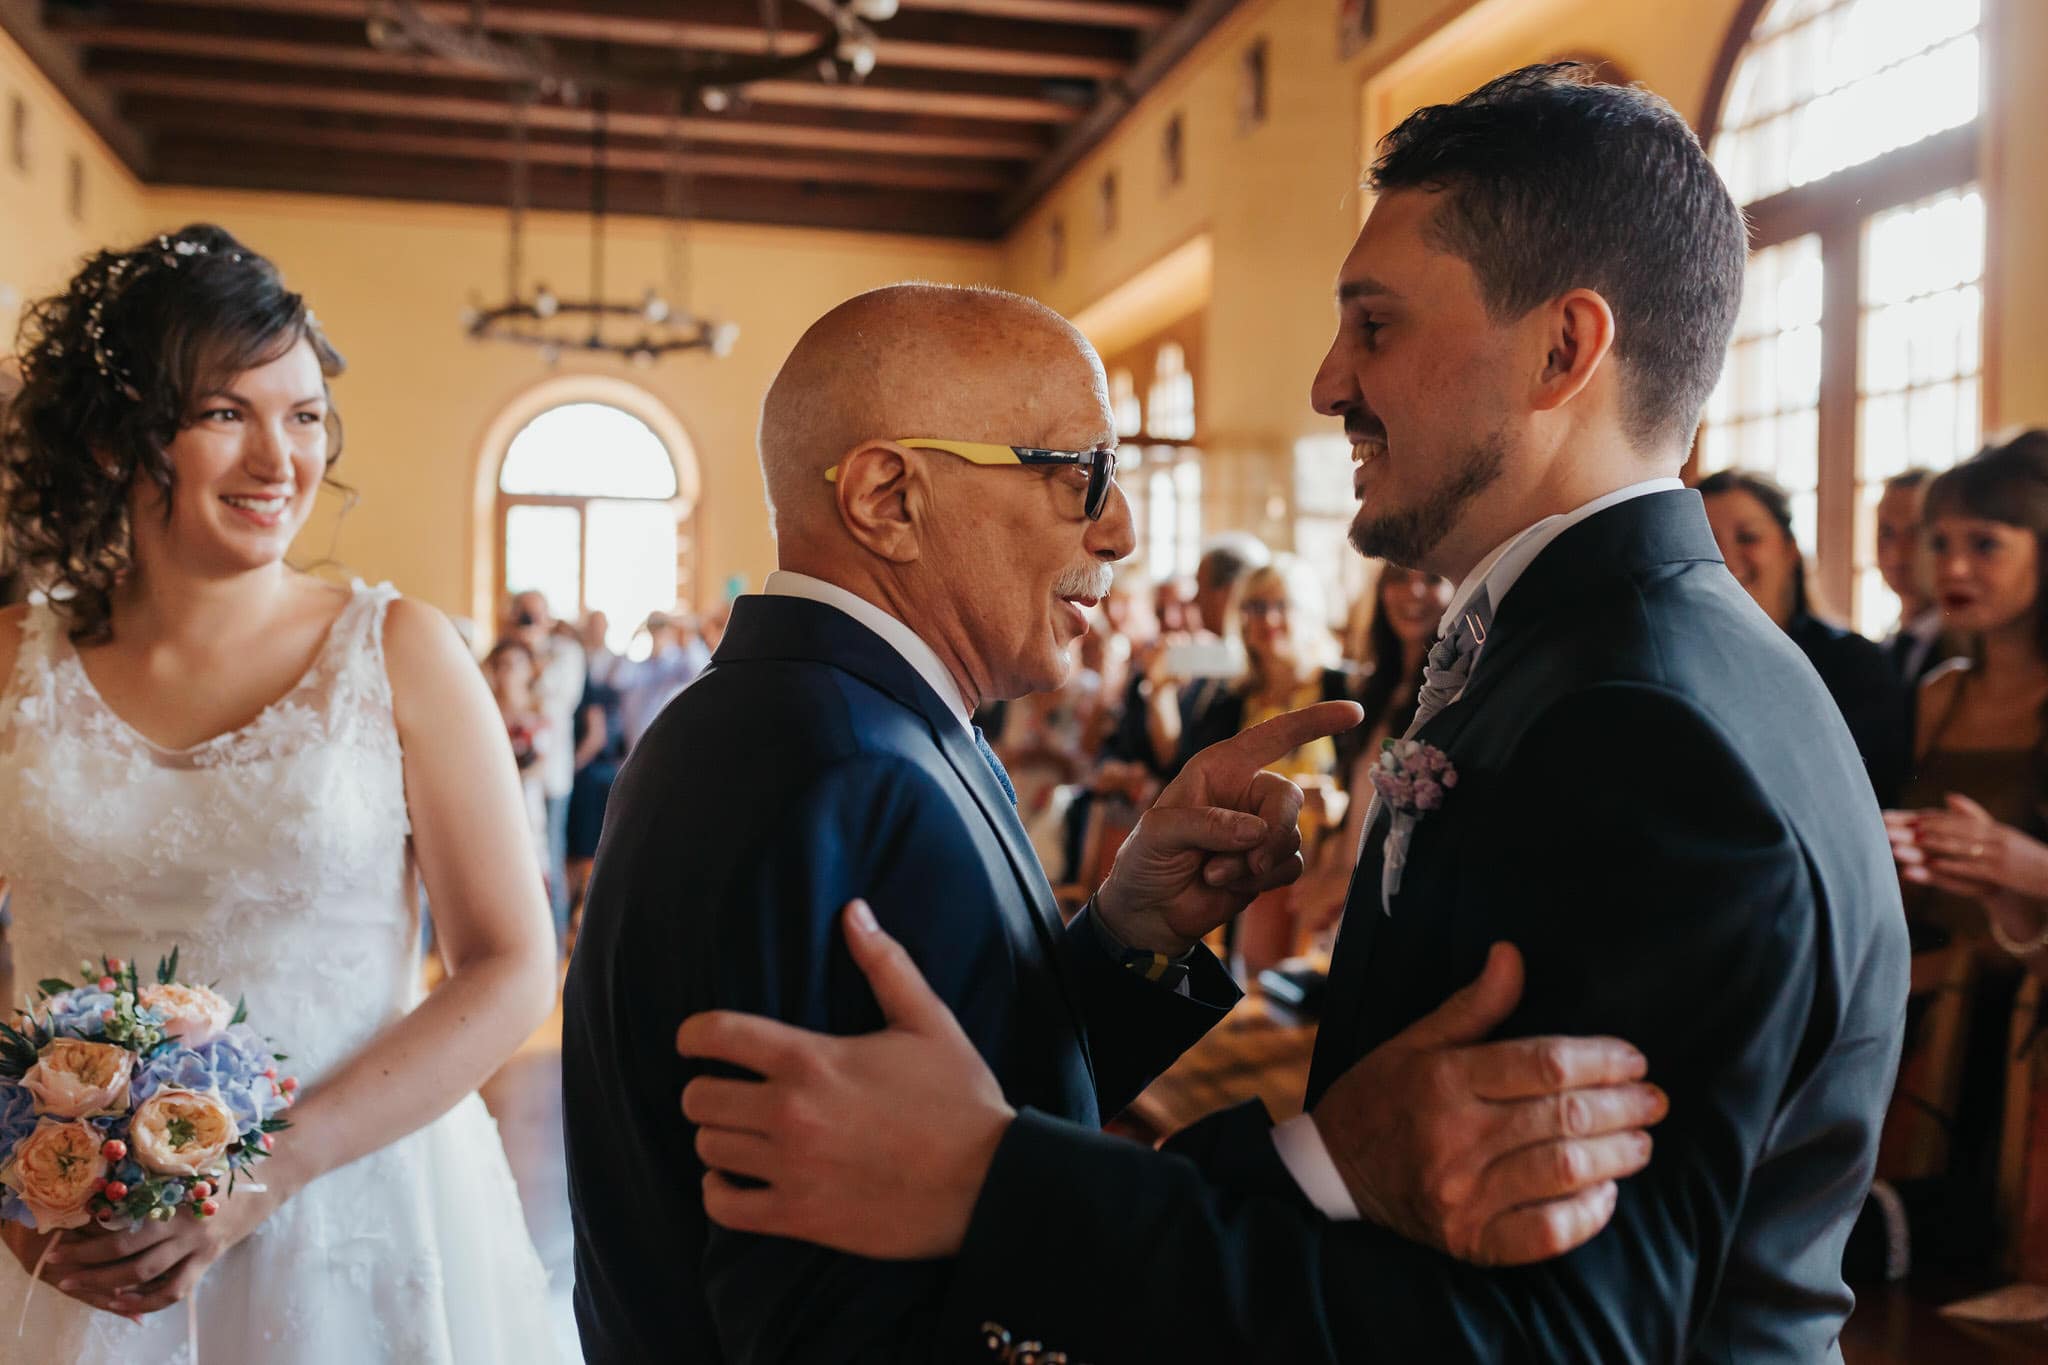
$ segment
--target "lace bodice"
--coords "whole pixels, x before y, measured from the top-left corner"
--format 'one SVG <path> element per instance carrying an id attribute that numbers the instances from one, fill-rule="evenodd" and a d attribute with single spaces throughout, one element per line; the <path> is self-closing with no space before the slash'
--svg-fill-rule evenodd
<path id="1" fill-rule="evenodd" d="M 107 953 L 149 963 L 178 946 L 187 968 L 233 996 L 246 992 L 260 1026 L 290 1050 L 303 1075 L 312 1080 L 416 1001 L 416 915 L 401 757 L 382 654 L 382 621 L 394 590 L 357 584 L 309 669 L 293 689 L 245 726 L 183 751 L 164 750 L 135 731 L 100 698 L 52 608 L 39 602 L 29 612 L 16 668 L 0 703 L 0 869 L 12 882 L 17 981 L 71 973 L 82 954 Z"/>
<path id="2" fill-rule="evenodd" d="M 135 731 L 101 699 L 51 608 L 30 608 L 16 669 L 0 691 L 0 872 L 12 882 L 16 982 L 76 972 L 80 956 L 104 952 L 148 965 L 177 946 L 184 971 L 250 1003 L 251 1021 L 290 1055 L 290 1069 L 313 1085 L 419 1003 L 419 923 L 402 760 L 383 653 L 383 621 L 395 590 L 358 583 L 305 676 L 249 724 L 184 751 L 164 750 Z M 488 1112 L 473 1094 L 436 1122 L 310 1184 L 209 1271 L 199 1290 L 200 1348 L 205 1365 L 453 1365 L 554 1361 L 544 1275 L 521 1221 L 518 1197 Z M 33 1358 L 91 1365 L 186 1361 L 183 1312 L 153 1314 L 140 1327 L 44 1290 L 35 1297 L 25 1334 Z M 19 1304 L 27 1281 L 12 1257 L 0 1252 L 0 1304 Z"/>

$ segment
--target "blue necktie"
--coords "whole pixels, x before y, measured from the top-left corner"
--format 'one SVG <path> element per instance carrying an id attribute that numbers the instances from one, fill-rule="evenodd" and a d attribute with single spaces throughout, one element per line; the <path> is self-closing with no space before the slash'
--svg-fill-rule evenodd
<path id="1" fill-rule="evenodd" d="M 1015 790 L 1005 769 L 986 739 L 981 729 L 973 726 L 973 736 L 975 745 L 1013 807 L 1017 800 Z"/>

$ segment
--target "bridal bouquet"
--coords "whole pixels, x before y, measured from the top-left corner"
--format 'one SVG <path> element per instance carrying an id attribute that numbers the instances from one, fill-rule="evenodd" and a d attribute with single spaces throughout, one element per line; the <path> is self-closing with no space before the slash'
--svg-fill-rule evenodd
<path id="1" fill-rule="evenodd" d="M 81 964 L 81 980 L 44 979 L 37 998 L 13 1025 L 0 1023 L 0 1216 L 44 1232 L 93 1226 L 117 1233 L 178 1216 L 213 1217 L 236 1183 L 269 1153 L 298 1085 L 278 1073 L 281 1055 L 244 1023 L 246 1009 L 208 987 L 179 981 L 175 949 L 145 985 L 132 964 L 111 957 Z"/>

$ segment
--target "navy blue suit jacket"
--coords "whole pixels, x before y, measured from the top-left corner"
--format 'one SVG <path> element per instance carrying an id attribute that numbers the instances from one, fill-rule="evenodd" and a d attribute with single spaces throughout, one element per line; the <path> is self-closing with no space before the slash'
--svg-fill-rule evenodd
<path id="1" fill-rule="evenodd" d="M 1147 983 L 1113 963 L 1084 915 L 1065 927 L 1014 810 L 957 717 L 890 645 L 836 608 L 793 597 L 740 598 L 712 666 L 665 710 L 632 754 L 613 794 L 565 994 L 564 1089 L 580 1334 L 592 1365 L 663 1360 L 758 1362 L 956 1359 L 973 1347 L 978 1309 L 969 1303 L 942 1313 L 952 1282 L 948 1263 L 880 1263 L 710 1226 L 702 1210 L 693 1130 L 678 1108 L 682 1086 L 697 1072 L 673 1053 L 676 1025 L 702 1009 L 738 1009 L 841 1035 L 876 1030 L 883 1020 L 838 928 L 843 904 L 862 895 L 952 1008 L 1011 1100 L 1094 1129 L 1219 1018 L 1237 994 L 1219 965 L 1202 953 L 1188 998 Z"/>
<path id="2" fill-rule="evenodd" d="M 1672 490 L 1617 504 L 1566 530 L 1534 560 L 1500 605 L 1464 696 L 1417 736 L 1447 753 L 1461 778 L 1441 807 L 1418 822 L 1391 915 L 1381 913 L 1383 818 L 1355 873 L 1307 1092 L 1311 1107 L 1339 1074 L 1476 977 L 1493 941 L 1521 947 L 1528 986 L 1505 1034 L 1614 1034 L 1638 1044 L 1672 1102 L 1647 1171 L 1623 1182 L 1612 1224 L 1575 1253 L 1534 1266 L 1482 1271 L 1363 1224 L 1326 1222 L 1305 1202 L 1274 1153 L 1263 1111 L 1227 1110 L 1153 1154 L 1027 1114 L 1000 1145 L 956 1271 L 979 1309 L 1076 1360 L 1223 1362 L 1814 1362 L 1829 1359 L 1853 1300 L 1840 1275 L 1843 1246 L 1868 1186 L 1901 1043 L 1909 957 L 1897 884 L 1872 789 L 1840 712 L 1808 662 L 1725 571 L 1695 492 Z M 1060 1245 L 1121 1271 L 1110 1294 L 1061 1293 Z"/>

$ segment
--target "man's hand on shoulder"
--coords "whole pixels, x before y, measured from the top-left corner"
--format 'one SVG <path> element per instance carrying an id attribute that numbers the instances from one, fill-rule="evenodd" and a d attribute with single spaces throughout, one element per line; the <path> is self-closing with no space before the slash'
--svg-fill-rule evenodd
<path id="1" fill-rule="evenodd" d="M 958 1251 L 997 1148 L 1014 1116 L 997 1081 L 942 999 L 933 993 L 904 948 L 879 928 L 866 902 L 853 901 L 842 916 L 849 950 L 871 985 L 887 1021 L 883 1030 L 850 1038 L 819 1034 L 766 1018 L 719 1010 L 693 1015 L 678 1029 L 677 1050 L 683 1057 L 753 1070 L 759 1081 L 700 1075 L 682 1091 L 682 1113 L 698 1127 L 696 1149 L 707 1170 L 702 1184 L 706 1214 L 715 1222 L 735 1231 L 798 1239 L 874 1259 L 926 1259 Z"/>
<path id="2" fill-rule="evenodd" d="M 1352 728 L 1364 714 L 1354 702 L 1318 703 L 1266 721 L 1195 755 L 1144 816 L 1119 851 L 1112 872 L 1096 896 L 1097 911 L 1116 938 L 1129 946 L 1178 956 L 1265 891 L 1294 882 L 1302 870 L 1298 821 L 1303 798 L 1299 787 L 1264 768 L 1305 743 Z"/>
<path id="3" fill-rule="evenodd" d="M 1522 981 L 1520 953 L 1506 943 L 1495 944 L 1482 975 L 1430 1014 L 1361 1059 L 1334 1082 L 1313 1111 L 1313 1121 L 1364 1220 L 1477 1265 L 1523 1264 L 1559 1256 L 1592 1239 L 1611 1219 L 1618 1195 L 1616 1182 L 1647 1167 L 1652 1149 L 1648 1128 L 1663 1119 L 1669 1105 L 1661 1089 L 1642 1082 L 1648 1062 L 1634 1047 L 1616 1038 L 1545 1037 L 1483 1042 L 1519 1003 Z"/>

